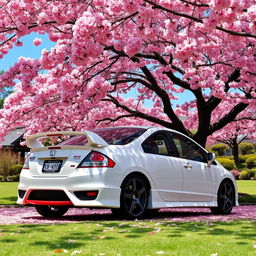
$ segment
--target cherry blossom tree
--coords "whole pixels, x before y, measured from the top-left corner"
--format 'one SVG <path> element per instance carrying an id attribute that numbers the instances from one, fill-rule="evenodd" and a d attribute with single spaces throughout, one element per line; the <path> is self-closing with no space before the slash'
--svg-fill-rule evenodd
<path id="1" fill-rule="evenodd" d="M 220 142 L 225 144 L 229 146 L 231 148 L 236 166 L 238 167 L 240 166 L 239 155 L 239 144 L 248 139 L 253 140 L 251 141 L 256 142 L 256 132 L 255 128 L 256 122 L 256 117 L 255 108 L 249 109 L 251 108 L 247 108 L 247 109 L 237 116 L 236 121 L 230 123 L 222 129 L 216 132 L 211 136 L 208 139 L 208 143 L 212 144 L 216 142 Z"/>
<path id="2" fill-rule="evenodd" d="M 43 50 L 40 59 L 20 58 L 10 69 L 0 76 L 0 85 L 14 87 L 14 93 L 7 98 L 4 109 L 0 113 L 0 135 L 4 136 L 9 130 L 18 125 L 25 125 L 29 133 L 53 129 L 91 129 L 97 125 L 122 124 L 155 124 L 178 130 L 192 137 L 201 145 L 205 145 L 207 137 L 226 127 L 248 108 L 255 108 L 256 40 L 256 5 L 254 0 L 86 0 L 0 0 L 0 58 L 3 58 L 14 45 L 22 47 L 22 37 L 31 33 L 48 34 L 50 40 L 57 44 L 50 51 Z M 193 97 L 192 101 L 176 107 L 177 98 L 182 96 L 188 90 Z M 35 37 L 33 45 L 41 45 L 41 40 Z M 197 131 L 194 135 L 189 131 L 192 127 Z M 225 105 L 225 111 L 219 112 L 220 107 Z M 153 102 L 152 107 L 147 107 L 147 102 Z"/>

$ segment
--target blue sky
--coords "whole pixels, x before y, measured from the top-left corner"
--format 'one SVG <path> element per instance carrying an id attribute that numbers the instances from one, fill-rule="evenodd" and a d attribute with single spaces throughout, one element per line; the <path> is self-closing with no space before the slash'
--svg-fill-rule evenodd
<path id="1" fill-rule="evenodd" d="M 39 58 L 41 55 L 41 50 L 45 48 L 49 50 L 49 49 L 55 45 L 55 44 L 48 39 L 48 35 L 43 35 L 35 33 L 31 33 L 30 35 L 25 36 L 21 39 L 19 40 L 23 42 L 23 46 L 21 47 L 14 46 L 4 58 L 0 59 L 0 70 L 8 70 L 11 65 L 12 67 L 14 63 L 17 62 L 18 58 L 21 56 L 33 58 Z M 41 38 L 42 40 L 42 44 L 38 46 L 37 47 L 33 45 L 33 40 L 36 38 Z"/>
<path id="2" fill-rule="evenodd" d="M 21 47 L 14 46 L 4 58 L 0 59 L 0 70 L 4 70 L 4 71 L 8 70 L 11 66 L 13 66 L 20 56 L 34 58 L 38 58 L 41 56 L 41 52 L 44 48 L 48 50 L 50 50 L 55 44 L 55 43 L 49 40 L 47 34 L 44 35 L 36 33 L 32 33 L 29 35 L 25 36 L 21 39 L 19 40 L 23 42 L 23 46 Z M 177 95 L 180 99 L 174 102 L 173 100 L 173 105 L 181 104 L 194 98 L 192 93 L 188 91 L 186 91 L 181 95 L 182 94 Z M 36 38 L 41 38 L 42 40 L 42 44 L 38 46 L 37 47 L 33 45 L 33 40 Z M 135 97 L 136 90 L 132 90 L 125 96 L 130 97 Z M 145 105 L 149 107 L 153 106 L 151 101 L 147 101 Z"/>

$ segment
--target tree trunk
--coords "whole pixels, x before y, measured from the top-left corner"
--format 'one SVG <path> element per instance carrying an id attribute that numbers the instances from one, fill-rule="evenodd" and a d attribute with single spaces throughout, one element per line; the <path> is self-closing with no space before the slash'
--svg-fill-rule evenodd
<path id="1" fill-rule="evenodd" d="M 236 139 L 234 139 L 232 143 L 233 144 L 232 148 L 234 159 L 235 164 L 238 169 L 240 165 L 239 156 L 239 151 L 238 144 Z"/>
<path id="2" fill-rule="evenodd" d="M 194 140 L 203 147 L 205 148 L 207 139 L 207 135 L 205 134 L 200 133 L 196 133 L 195 136 L 192 137 L 193 139 Z"/>

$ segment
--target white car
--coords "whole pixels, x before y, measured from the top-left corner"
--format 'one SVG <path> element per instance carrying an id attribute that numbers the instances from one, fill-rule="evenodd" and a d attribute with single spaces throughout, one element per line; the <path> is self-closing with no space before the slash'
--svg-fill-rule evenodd
<path id="1" fill-rule="evenodd" d="M 20 176 L 20 182 L 18 188 L 18 204 L 27 205 L 34 205 L 39 214 L 46 217 L 59 217 L 65 214 L 70 207 L 107 208 L 111 208 L 114 213 L 118 213 L 127 218 L 141 218 L 151 209 L 157 209 L 167 207 L 209 207 L 214 214 L 229 214 L 232 210 L 233 206 L 238 205 L 237 187 L 234 177 L 216 161 L 214 153 L 209 153 L 190 138 L 176 131 L 158 127 L 135 127 L 117 127 L 96 129 L 92 131 L 76 132 L 49 132 L 32 135 L 27 137 L 27 144 L 32 150 L 26 160 Z M 62 138 L 62 142 L 49 146 L 43 146 L 42 139 L 48 141 L 54 137 L 58 139 Z"/>

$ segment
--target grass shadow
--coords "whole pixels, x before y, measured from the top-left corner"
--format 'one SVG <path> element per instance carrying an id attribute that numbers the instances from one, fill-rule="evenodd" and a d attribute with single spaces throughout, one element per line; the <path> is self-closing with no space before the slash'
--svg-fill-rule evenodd
<path id="1" fill-rule="evenodd" d="M 13 197 L 15 196 L 10 196 L 12 197 L 2 197 L 0 201 L 0 204 L 7 205 L 12 204 L 10 203 L 15 204 L 16 204 L 17 198 L 17 196 Z"/>
<path id="2" fill-rule="evenodd" d="M 239 197 L 238 199 L 239 203 L 245 203 L 243 204 L 247 203 L 252 204 L 256 204 L 256 195 L 252 195 L 244 193 L 239 193 Z"/>

